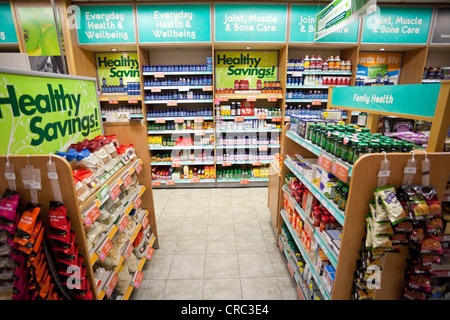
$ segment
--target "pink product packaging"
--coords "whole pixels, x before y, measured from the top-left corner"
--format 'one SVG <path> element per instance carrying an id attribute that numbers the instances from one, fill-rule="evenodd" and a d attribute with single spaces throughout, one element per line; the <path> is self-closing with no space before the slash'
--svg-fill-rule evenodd
<path id="1" fill-rule="evenodd" d="M 19 196 L 17 192 L 10 190 L 6 190 L 0 202 L 0 224 L 5 225 L 10 225 L 15 223 L 17 216 L 17 209 L 19 202 Z"/>

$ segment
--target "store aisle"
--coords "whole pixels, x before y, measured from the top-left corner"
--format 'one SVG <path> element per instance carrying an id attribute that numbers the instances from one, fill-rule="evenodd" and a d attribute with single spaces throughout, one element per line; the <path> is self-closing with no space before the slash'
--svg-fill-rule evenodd
<path id="1" fill-rule="evenodd" d="M 209 300 L 213 299 L 218 300 L 232 299 L 239 300 L 289 300 L 298 299 L 294 281 L 291 277 L 287 268 L 285 259 L 279 248 L 270 223 L 270 213 L 267 207 L 267 188 L 223 188 L 219 189 L 159 189 L 153 190 L 160 246 L 155 252 L 151 261 L 143 266 L 144 280 L 139 289 L 134 291 L 130 299 L 141 300 Z"/>

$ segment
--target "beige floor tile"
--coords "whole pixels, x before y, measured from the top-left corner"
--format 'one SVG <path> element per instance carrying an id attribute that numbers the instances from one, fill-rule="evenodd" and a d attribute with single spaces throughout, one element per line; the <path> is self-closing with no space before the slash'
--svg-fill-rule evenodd
<path id="1" fill-rule="evenodd" d="M 238 300 L 242 299 L 242 295 L 241 288 L 240 279 L 204 279 L 203 296 L 203 300 Z"/>
<path id="2" fill-rule="evenodd" d="M 294 279 L 289 275 L 289 276 L 282 277 L 278 277 L 276 278 L 278 283 L 283 300 L 299 300 L 298 294 L 296 290 L 296 286 L 297 286 Z"/>
<path id="3" fill-rule="evenodd" d="M 179 236 L 169 235 L 159 235 L 158 233 L 158 238 L 159 248 L 155 250 L 154 256 L 157 255 L 173 255 L 175 252 Z"/>
<path id="4" fill-rule="evenodd" d="M 205 262 L 205 255 L 200 254 L 196 255 L 184 255 L 174 255 L 168 278 L 169 279 L 203 279 L 204 274 Z"/>
<path id="5" fill-rule="evenodd" d="M 239 278 L 239 268 L 238 263 L 237 254 L 219 254 L 215 255 L 206 255 L 205 269 L 204 276 L 205 279 L 218 278 Z"/>
<path id="6" fill-rule="evenodd" d="M 157 224 L 158 235 L 176 236 L 180 234 L 181 229 L 183 222 L 184 221 L 174 220 L 159 220 Z"/>
<path id="7" fill-rule="evenodd" d="M 234 220 L 234 226 L 236 235 L 237 234 L 262 234 L 261 228 L 258 220 Z"/>
<path id="8" fill-rule="evenodd" d="M 182 254 L 206 254 L 206 241 L 207 237 L 205 236 L 179 236 L 178 241 L 176 247 L 175 254 L 179 255 Z"/>
<path id="9" fill-rule="evenodd" d="M 130 300 L 162 300 L 166 285 L 167 280 L 146 280 L 144 279 L 141 284 L 141 285 L 138 289 L 134 288 L 130 297 Z"/>
<path id="10" fill-rule="evenodd" d="M 208 220 L 184 220 L 182 223 L 179 234 L 183 236 L 202 235 L 207 235 L 208 224 Z"/>
<path id="11" fill-rule="evenodd" d="M 268 253 L 249 253 L 251 254 L 243 253 L 244 254 L 238 253 L 238 257 L 240 273 L 241 278 L 270 277 L 274 277 L 275 275 L 270 258 Z"/>
<path id="12" fill-rule="evenodd" d="M 276 277 L 259 277 L 255 278 L 241 278 L 242 294 L 243 300 L 281 300 L 282 296 L 280 291 Z"/>
<path id="13" fill-rule="evenodd" d="M 203 284 L 204 280 L 202 279 L 189 280 L 183 279 L 178 280 L 172 279 L 168 279 L 166 285 L 163 297 L 164 300 L 201 300 L 203 293 Z"/>
<path id="14" fill-rule="evenodd" d="M 147 261 L 144 265 L 142 272 L 144 275 L 144 279 L 154 280 L 155 279 L 163 280 L 168 278 L 169 272 L 171 268 L 173 260 L 174 255 L 161 255 L 155 254 L 150 261 Z"/>
<path id="15" fill-rule="evenodd" d="M 184 220 L 208 220 L 209 216 L 210 209 L 208 203 L 208 207 L 197 207 L 199 208 L 193 207 L 187 207 L 185 217 L 184 215 Z"/>
<path id="16" fill-rule="evenodd" d="M 290 276 L 290 273 L 287 267 L 287 261 L 283 254 L 279 249 L 278 252 L 273 252 L 269 253 L 269 255 L 272 265 L 274 272 L 277 277 L 282 276 Z"/>
<path id="17" fill-rule="evenodd" d="M 233 215 L 233 219 L 238 220 L 257 220 L 257 216 L 254 207 L 250 206 L 242 206 L 238 207 L 233 207 L 232 209 Z"/>
<path id="18" fill-rule="evenodd" d="M 218 220 L 228 220 L 233 219 L 233 212 L 231 207 L 215 208 L 217 207 L 213 208 L 210 208 L 209 213 L 209 221 Z"/>
<path id="19" fill-rule="evenodd" d="M 231 235 L 235 234 L 235 230 L 234 221 L 230 219 L 226 220 L 212 220 L 208 221 L 208 235 Z"/>
<path id="20" fill-rule="evenodd" d="M 235 235 L 228 235 L 224 236 L 220 235 L 208 235 L 207 240 L 207 245 L 206 254 L 237 254 L 236 243 L 236 239 Z"/>
<path id="21" fill-rule="evenodd" d="M 260 234 L 236 234 L 236 249 L 238 253 L 267 253 L 267 249 L 263 236 Z"/>

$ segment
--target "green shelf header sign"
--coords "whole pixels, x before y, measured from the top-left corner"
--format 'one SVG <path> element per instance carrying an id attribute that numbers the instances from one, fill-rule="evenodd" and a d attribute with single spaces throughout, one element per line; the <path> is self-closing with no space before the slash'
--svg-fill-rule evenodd
<path id="1" fill-rule="evenodd" d="M 291 5 L 290 16 L 290 30 L 289 43 L 295 43 L 300 42 L 311 43 L 315 42 L 324 43 L 357 43 L 358 39 L 359 24 L 359 20 L 352 23 L 334 32 L 315 41 L 314 39 L 316 16 L 325 6 L 309 5 Z"/>
<path id="2" fill-rule="evenodd" d="M 387 114 L 391 113 L 424 117 L 434 117 L 434 114 L 440 88 L 440 83 L 435 84 L 417 85 L 374 86 L 342 87 L 333 88 L 333 92 L 331 101 L 331 105 L 345 107 L 360 109 L 368 112 L 372 111 L 383 112 Z"/>
<path id="3" fill-rule="evenodd" d="M 174 5 L 170 4 L 168 5 L 137 5 L 139 43 L 169 43 L 204 42 L 211 42 L 211 4 L 200 4 Z"/>
<path id="4" fill-rule="evenodd" d="M 364 18 L 361 43 L 366 44 L 374 43 L 375 44 L 425 44 L 427 43 L 433 11 L 433 7 L 377 7 L 376 12 Z"/>
<path id="5" fill-rule="evenodd" d="M 81 5 L 79 12 L 79 19 L 77 19 L 78 29 L 77 28 L 78 42 L 80 45 L 95 44 L 132 44 L 136 43 L 135 31 L 134 12 L 132 5 L 110 5 L 106 6 L 102 5 L 89 6 Z"/>
<path id="6" fill-rule="evenodd" d="M 287 36 L 287 5 L 283 4 L 214 4 L 214 29 L 215 33 L 214 42 L 286 42 Z"/>
<path id="7" fill-rule="evenodd" d="M 9 2 L 7 3 L 0 3 L 0 18 L 2 23 L 0 27 L 0 44 L 17 44 L 18 42 L 17 36 L 16 32 L 12 13 L 11 8 Z"/>

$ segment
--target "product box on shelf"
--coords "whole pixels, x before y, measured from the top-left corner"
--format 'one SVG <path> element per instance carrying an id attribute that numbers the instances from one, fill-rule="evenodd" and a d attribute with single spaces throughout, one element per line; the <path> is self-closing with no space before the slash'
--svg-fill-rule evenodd
<path id="1" fill-rule="evenodd" d="M 333 287 L 335 277 L 336 269 L 331 265 L 326 265 L 328 266 L 324 266 L 324 268 L 322 278 L 326 288 L 327 288 L 328 292 L 332 293 L 331 292 Z"/>
<path id="2" fill-rule="evenodd" d="M 384 133 L 402 132 L 405 131 L 413 131 L 415 122 L 415 120 L 411 119 L 407 119 L 391 116 L 385 116 L 378 120 L 382 123 L 381 128 L 381 132 Z"/>
<path id="3" fill-rule="evenodd" d="M 320 111 L 320 118 L 322 119 L 329 120 L 333 120 L 340 121 L 342 117 L 342 112 L 341 110 L 333 109 L 323 109 L 321 110 Z M 333 121 L 332 121 L 328 124 L 333 124 Z"/>
<path id="4" fill-rule="evenodd" d="M 324 230 L 323 234 L 325 239 L 329 245 L 332 250 L 338 255 L 339 254 L 340 246 L 340 242 L 342 238 L 342 230 L 340 229 L 335 229 L 333 230 Z"/>
<path id="5" fill-rule="evenodd" d="M 330 199 L 334 196 L 333 191 L 333 187 L 337 184 L 335 184 L 337 179 L 331 174 L 325 171 L 323 171 L 320 179 L 319 188 L 326 197 Z"/>
<path id="6" fill-rule="evenodd" d="M 306 138 L 307 132 L 311 124 L 314 124 L 318 121 L 315 119 L 300 119 L 298 122 L 298 128 L 297 133 L 300 137 L 305 138 Z M 291 116 L 291 122 L 293 118 L 293 117 L 297 117 L 295 116 Z"/>

